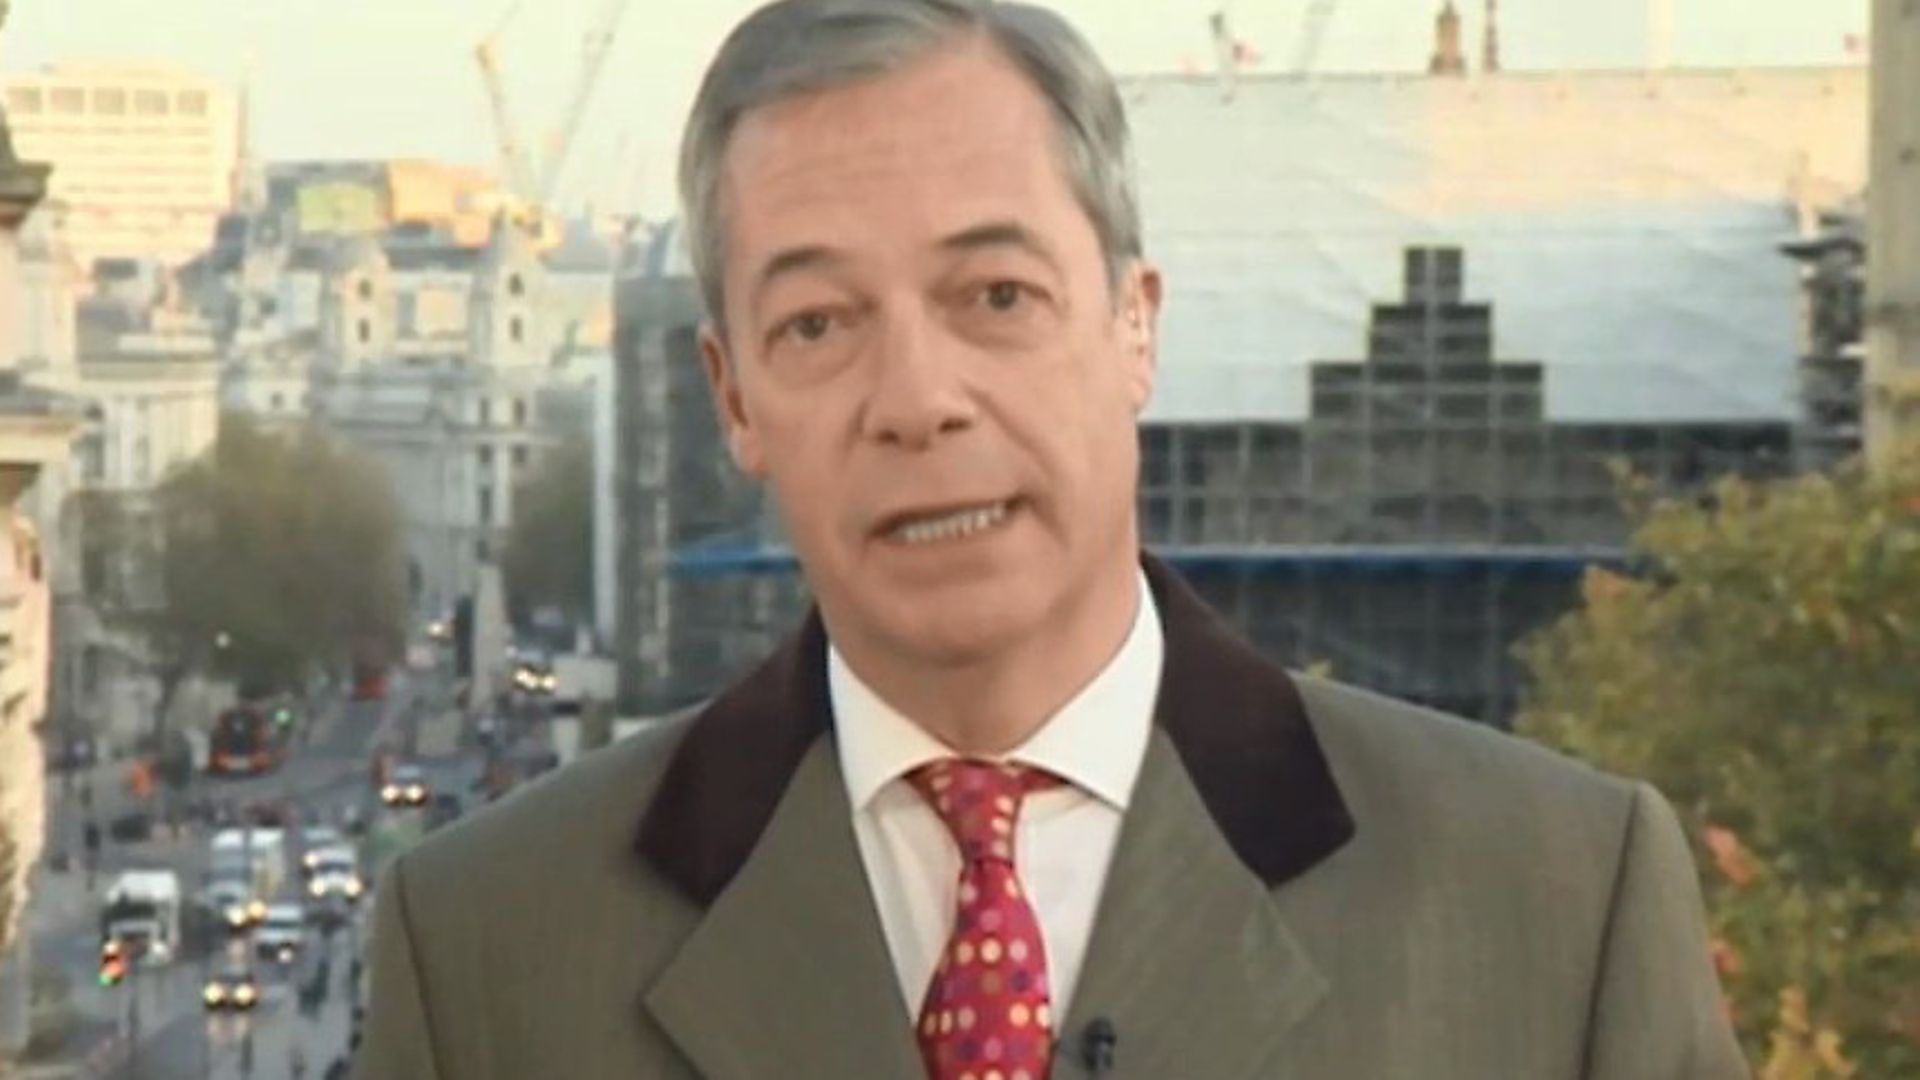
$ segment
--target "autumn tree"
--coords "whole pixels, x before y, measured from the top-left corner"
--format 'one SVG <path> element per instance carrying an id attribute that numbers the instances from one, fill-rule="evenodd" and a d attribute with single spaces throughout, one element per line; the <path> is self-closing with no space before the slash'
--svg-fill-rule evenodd
<path id="1" fill-rule="evenodd" d="M 346 449 L 315 427 L 290 435 L 264 431 L 242 417 L 227 417 L 217 443 L 198 460 L 166 479 L 152 499 L 151 520 L 142 530 L 152 546 L 146 571 L 156 594 L 135 613 L 160 671 L 164 700 L 183 677 L 200 671 L 234 679 L 246 693 L 296 688 L 314 671 L 337 663 L 356 643 L 369 638 L 396 647 L 405 621 L 404 559 L 399 508 L 384 469 Z"/>
<path id="2" fill-rule="evenodd" d="M 1534 684 L 1516 724 L 1522 731 L 1616 771 L 1650 780 L 1668 795 L 1691 827 L 1703 873 L 1717 963 L 1742 1040 L 1764 1079 L 1920 1076 L 1920 451 L 1920 446 L 1875 475 L 1854 467 L 1764 485 L 1726 479 L 1701 502 L 1662 501 L 1635 480 L 1625 485 L 1640 570 L 1588 572 L 1582 607 L 1520 647 Z"/>

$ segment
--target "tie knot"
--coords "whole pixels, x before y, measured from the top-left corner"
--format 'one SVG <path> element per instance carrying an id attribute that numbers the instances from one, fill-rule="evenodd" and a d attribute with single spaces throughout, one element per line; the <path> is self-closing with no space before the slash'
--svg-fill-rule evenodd
<path id="1" fill-rule="evenodd" d="M 929 763 L 910 774 L 909 780 L 942 819 L 967 861 L 994 859 L 1011 862 L 1014 848 L 1014 833 L 1025 794 L 1056 785 L 1059 778 L 1034 767 L 952 758 Z"/>

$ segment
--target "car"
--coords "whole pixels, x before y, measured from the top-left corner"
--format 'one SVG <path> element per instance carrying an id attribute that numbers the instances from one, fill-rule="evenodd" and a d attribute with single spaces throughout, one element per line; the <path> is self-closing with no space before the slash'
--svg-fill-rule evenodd
<path id="1" fill-rule="evenodd" d="M 513 677 L 514 686 L 524 692 L 531 695 L 552 694 L 557 688 L 557 678 L 549 665 L 538 661 L 525 661 L 518 665 Z"/>
<path id="2" fill-rule="evenodd" d="M 315 901 L 337 896 L 351 903 L 357 902 L 364 893 L 366 884 L 359 872 L 357 857 L 350 846 L 342 844 L 333 846 L 309 853 L 307 890 L 310 897 Z"/>
<path id="3" fill-rule="evenodd" d="M 213 875 L 201 896 L 201 902 L 225 927 L 230 934 L 240 934 L 250 929 L 264 917 L 267 907 L 254 897 L 252 880 L 243 874 L 228 874 Z"/>
<path id="4" fill-rule="evenodd" d="M 422 807 L 427 805 L 431 798 L 431 786 L 424 772 L 417 764 L 399 764 L 393 769 L 381 791 L 382 802 L 389 807 Z"/>
<path id="5" fill-rule="evenodd" d="M 115 817 L 109 825 L 109 834 L 117 843 L 142 843 L 152 839 L 154 824 L 153 816 L 145 811 L 133 810 Z"/>
<path id="6" fill-rule="evenodd" d="M 315 826 L 302 830 L 301 840 L 304 851 L 302 859 L 302 870 L 310 875 L 326 853 L 345 844 L 345 839 L 339 830 L 330 826 Z"/>
<path id="7" fill-rule="evenodd" d="M 306 911 L 300 904 L 275 903 L 267 905 L 264 917 L 254 933 L 253 946 L 256 957 L 283 965 L 291 965 L 299 956 L 306 944 Z"/>
<path id="8" fill-rule="evenodd" d="M 227 965 L 210 977 L 203 989 L 203 1005 L 209 1011 L 251 1011 L 258 1003 L 260 995 L 259 985 L 252 971 L 248 968 L 237 965 Z"/>

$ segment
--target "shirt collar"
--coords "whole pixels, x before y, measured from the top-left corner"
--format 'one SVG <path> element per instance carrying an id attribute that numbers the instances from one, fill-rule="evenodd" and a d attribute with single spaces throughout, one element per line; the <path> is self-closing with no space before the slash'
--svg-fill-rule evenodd
<path id="1" fill-rule="evenodd" d="M 1141 574 L 1134 622 L 1122 644 L 1102 670 L 1021 745 L 1003 757 L 1046 769 L 1123 812 L 1127 806 L 1148 745 L 1163 656 L 1162 630 L 1150 588 Z M 840 760 L 852 807 L 863 811 L 887 784 L 920 766 L 953 754 L 951 749 L 888 704 L 853 672 L 842 655 L 828 644 L 828 679 Z"/>

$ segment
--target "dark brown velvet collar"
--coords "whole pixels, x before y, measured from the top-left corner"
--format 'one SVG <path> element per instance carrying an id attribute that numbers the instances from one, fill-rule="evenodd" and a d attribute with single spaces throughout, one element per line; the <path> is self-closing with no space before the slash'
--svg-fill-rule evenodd
<path id="1" fill-rule="evenodd" d="M 1166 651 L 1154 722 L 1168 735 L 1218 827 L 1240 859 L 1272 887 L 1298 876 L 1343 846 L 1356 830 L 1305 712 L 1299 690 L 1285 670 L 1255 653 L 1170 569 L 1148 554 L 1142 561 L 1163 626 Z M 824 628 L 816 610 L 799 631 L 749 676 L 714 699 L 692 720 L 640 825 L 636 851 L 691 898 L 705 906 L 718 896 L 745 862 L 773 814 L 799 761 L 817 739 L 833 730 Z"/>

